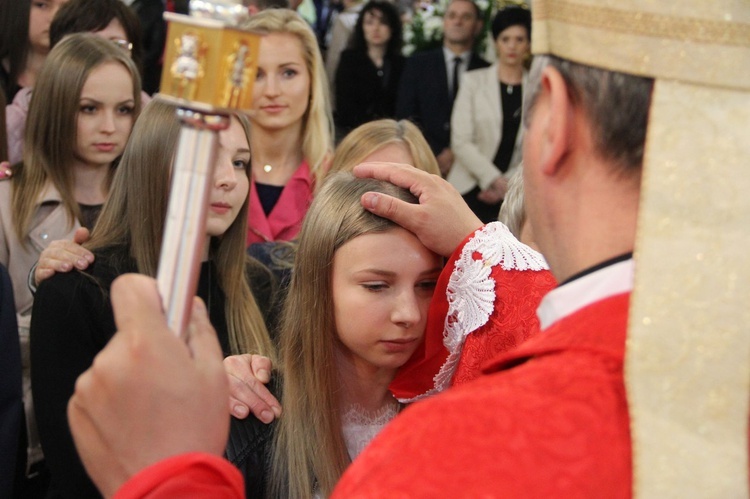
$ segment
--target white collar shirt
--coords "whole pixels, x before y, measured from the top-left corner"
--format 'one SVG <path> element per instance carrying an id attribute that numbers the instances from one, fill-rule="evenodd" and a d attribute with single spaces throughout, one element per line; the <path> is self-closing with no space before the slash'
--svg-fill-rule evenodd
<path id="1" fill-rule="evenodd" d="M 602 268 L 562 285 L 548 293 L 542 300 L 537 310 L 542 332 L 559 320 L 569 316 L 585 307 L 594 303 L 616 295 L 632 291 L 633 287 L 635 265 L 634 260 L 631 258 Z"/>

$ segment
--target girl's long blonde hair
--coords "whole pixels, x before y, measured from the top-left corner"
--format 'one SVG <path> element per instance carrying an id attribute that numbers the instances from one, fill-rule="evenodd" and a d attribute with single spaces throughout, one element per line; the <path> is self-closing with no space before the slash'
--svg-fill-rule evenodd
<path id="1" fill-rule="evenodd" d="M 308 108 L 303 120 L 302 135 L 302 155 L 308 162 L 317 186 L 321 184 L 327 170 L 332 148 L 333 124 L 327 77 L 316 37 L 308 24 L 294 11 L 287 9 L 268 9 L 250 17 L 243 27 L 261 34 L 284 33 L 296 36 L 302 44 L 304 57 L 311 84 Z"/>
<path id="2" fill-rule="evenodd" d="M 113 181 L 110 197 L 104 206 L 87 247 L 93 251 L 121 245 L 128 247 L 130 257 L 136 262 L 138 273 L 155 276 L 156 272 L 167 210 L 171 167 L 177 148 L 180 126 L 173 106 L 154 100 L 146 106 L 135 126 Z M 236 219 L 221 237 L 211 238 L 210 254 L 218 273 L 218 284 L 226 296 L 225 312 L 229 334 L 230 347 L 233 354 L 256 353 L 275 358 L 275 352 L 262 316 L 247 281 L 246 266 L 250 261 L 245 252 L 245 228 L 247 224 L 248 200 L 246 199 Z M 234 115 L 242 125 L 249 143 L 249 124 L 243 114 Z"/>
<path id="3" fill-rule="evenodd" d="M 120 63 L 131 75 L 135 107 L 133 117 L 134 122 L 141 108 L 140 95 L 141 82 L 137 69 L 127 53 L 109 41 L 89 33 L 80 33 L 68 37 L 55 46 L 48 56 L 37 80 L 31 99 L 25 133 L 25 145 L 22 164 L 14 170 L 12 202 L 15 229 L 20 241 L 25 241 L 40 195 L 50 182 L 58 191 L 67 214 L 70 229 L 80 216 L 80 209 L 74 197 L 74 182 L 72 168 L 76 152 L 77 120 L 82 89 L 91 72 L 100 65 L 109 62 Z M 111 166 L 107 189 L 117 164 L 115 160 Z"/>
<path id="4" fill-rule="evenodd" d="M 368 156 L 380 149 L 391 144 L 403 145 L 409 152 L 413 159 L 413 166 L 432 174 L 441 175 L 437 161 L 421 131 L 412 123 L 406 120 L 381 119 L 363 124 L 353 130 L 341 141 L 336 150 L 330 172 L 345 171 L 351 171 L 354 166 L 360 163 Z"/>
<path id="5" fill-rule="evenodd" d="M 280 353 L 283 378 L 282 414 L 275 437 L 270 482 L 271 497 L 311 497 L 314 491 L 328 496 L 350 461 L 343 436 L 338 392 L 340 385 L 335 360 L 335 349 L 338 341 L 332 295 L 332 268 L 335 252 L 348 241 L 362 234 L 387 231 L 397 225 L 364 210 L 360 204 L 361 195 L 369 191 L 382 192 L 412 203 L 418 202 L 412 194 L 389 183 L 371 179 L 358 179 L 343 171 L 328 178 L 314 200 L 303 224 L 292 277 L 285 306 L 280 335 Z"/>

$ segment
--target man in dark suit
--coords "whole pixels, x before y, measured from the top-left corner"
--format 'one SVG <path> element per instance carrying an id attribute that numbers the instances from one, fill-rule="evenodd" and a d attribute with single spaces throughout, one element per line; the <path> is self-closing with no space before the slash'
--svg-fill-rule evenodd
<path id="1" fill-rule="evenodd" d="M 453 162 L 453 155 L 450 149 L 450 127 L 452 104 L 457 92 L 457 83 L 464 71 L 490 66 L 487 62 L 473 52 L 474 42 L 482 27 L 481 11 L 472 0 L 452 0 L 447 9 L 443 21 L 444 40 L 441 48 L 415 54 L 407 60 L 401 79 L 397 100 L 396 113 L 398 119 L 410 119 L 420 127 L 438 161 L 441 171 L 445 176 Z"/>

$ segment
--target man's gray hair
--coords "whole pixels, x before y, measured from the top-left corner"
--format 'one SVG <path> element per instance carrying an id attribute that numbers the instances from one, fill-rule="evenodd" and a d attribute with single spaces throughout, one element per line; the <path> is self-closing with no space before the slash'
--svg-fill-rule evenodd
<path id="1" fill-rule="evenodd" d="M 573 102 L 582 105 L 591 121 L 595 144 L 598 153 L 605 159 L 615 164 L 621 172 L 640 171 L 643 161 L 644 148 L 653 81 L 652 79 L 587 66 L 549 55 L 539 55 L 534 57 L 524 98 L 524 125 L 528 127 L 529 119 L 540 90 L 541 74 L 545 67 L 552 66 L 562 75 L 568 87 L 569 95 Z"/>

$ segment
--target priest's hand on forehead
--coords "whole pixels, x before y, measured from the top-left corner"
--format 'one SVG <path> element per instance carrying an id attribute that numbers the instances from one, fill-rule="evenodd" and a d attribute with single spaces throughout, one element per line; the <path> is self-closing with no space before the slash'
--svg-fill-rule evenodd
<path id="1" fill-rule="evenodd" d="M 387 181 L 407 189 L 419 199 L 419 204 L 411 204 L 380 193 L 366 193 L 362 199 L 363 207 L 373 213 L 393 221 L 415 234 L 426 247 L 443 256 L 449 256 L 467 236 L 480 227 L 482 223 L 466 204 L 461 196 L 453 186 L 439 176 L 430 174 L 408 165 L 389 163 L 363 163 L 354 167 L 354 174 L 359 177 L 368 177 Z"/>

